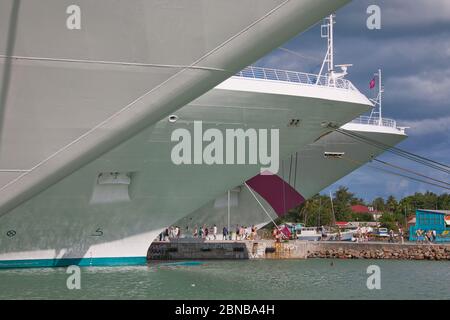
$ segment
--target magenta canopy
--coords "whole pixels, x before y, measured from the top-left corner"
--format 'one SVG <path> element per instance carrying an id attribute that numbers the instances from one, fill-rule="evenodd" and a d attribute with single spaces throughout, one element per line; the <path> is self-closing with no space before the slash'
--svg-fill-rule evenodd
<path id="1" fill-rule="evenodd" d="M 247 181 L 247 184 L 270 204 L 278 216 L 283 216 L 291 209 L 301 204 L 305 201 L 304 197 L 280 177 L 276 175 L 258 175 Z"/>

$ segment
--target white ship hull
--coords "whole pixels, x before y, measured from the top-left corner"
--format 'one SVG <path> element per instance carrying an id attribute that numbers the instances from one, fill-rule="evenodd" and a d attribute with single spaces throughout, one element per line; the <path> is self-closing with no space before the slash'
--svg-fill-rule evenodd
<path id="1" fill-rule="evenodd" d="M 297 151 L 297 169 L 291 161 L 291 157 L 283 162 L 282 168 L 278 175 L 282 179 L 305 199 L 309 199 L 327 187 L 360 167 L 385 151 L 368 144 L 343 135 L 337 132 L 333 132 L 323 137 L 317 141 Z M 237 224 L 247 226 L 268 223 L 279 216 L 270 203 L 256 192 L 252 194 L 244 184 L 238 188 L 233 188 L 230 194 L 230 213 L 228 217 L 228 210 L 227 193 L 221 196 L 176 223 L 182 226 L 187 225 L 193 226 L 206 224 L 210 225 L 227 226 L 230 218 L 230 225 L 234 226 Z M 402 141 L 407 137 L 402 130 L 392 127 L 385 127 L 373 125 L 349 123 L 341 127 L 362 136 L 383 143 L 390 146 L 394 146 Z M 324 152 L 341 153 L 345 155 L 340 159 L 328 158 L 324 157 Z M 286 207 L 283 214 L 292 208 Z M 295 154 L 292 158 L 295 163 Z M 264 206 L 262 210 L 260 203 Z"/>
<path id="2" fill-rule="evenodd" d="M 171 161 L 170 152 L 175 143 L 169 141 L 174 128 L 192 129 L 193 121 L 202 120 L 204 129 L 212 127 L 223 131 L 227 128 L 278 128 L 280 135 L 280 157 L 285 158 L 294 151 L 310 143 L 329 130 L 323 126 L 324 120 L 342 124 L 371 107 L 367 99 L 357 91 L 279 82 L 275 82 L 233 77 L 177 112 L 178 121 L 174 124 L 165 119 L 150 127 L 135 137 L 92 162 L 0 218 L 0 234 L 16 233 L 13 237 L 3 236 L 0 249 L 0 264 L 7 266 L 44 264 L 59 265 L 77 262 L 81 265 L 103 263 L 107 261 L 141 261 L 145 258 L 148 248 L 161 229 L 176 222 L 233 186 L 237 185 L 259 173 L 261 165 L 174 165 Z M 99 173 L 127 173 L 131 177 L 125 191 L 123 185 L 110 186 L 108 191 L 98 185 Z M 290 119 L 301 119 L 301 125 L 289 127 Z M 36 261 L 25 261 L 27 257 Z"/>
<path id="3" fill-rule="evenodd" d="M 345 4 L 349 0 L 266 0 L 194 1 L 118 0 L 76 1 L 81 15 L 79 26 L 73 29 L 73 2 L 66 0 L 0 0 L 0 72 L 2 79 L 0 95 L 0 258 L 2 266 L 34 266 L 114 262 L 120 260 L 142 261 L 151 242 L 160 229 L 191 212 L 219 194 L 257 173 L 258 166 L 237 167 L 230 170 L 204 166 L 178 167 L 169 162 L 170 134 L 174 128 L 166 118 L 251 63 Z M 181 120 L 176 125 L 189 127 L 195 119 L 206 121 L 205 128 L 250 126 L 256 129 L 280 126 L 281 155 L 285 155 L 313 140 L 325 130 L 320 125 L 322 121 L 344 122 L 368 109 L 367 99 L 347 100 L 344 93 L 318 93 L 312 88 L 299 93 L 288 92 L 267 94 L 273 105 L 258 105 L 261 86 L 257 85 L 247 91 L 224 87 L 200 98 L 177 114 Z M 99 173 L 127 173 L 131 178 L 127 197 L 120 188 L 97 188 Z M 292 130 L 286 129 L 286 121 L 294 116 L 304 120 L 304 127 Z"/>
<path id="4" fill-rule="evenodd" d="M 1 76 L 0 101 L 0 180 L 1 184 L 0 214 L 4 214 L 155 123 L 198 97 L 341 6 L 349 0 L 299 0 L 295 1 L 267 0 L 194 1 L 186 0 L 119 0 L 77 1 L 76 7 L 70 0 L 0 0 L 0 72 Z"/>

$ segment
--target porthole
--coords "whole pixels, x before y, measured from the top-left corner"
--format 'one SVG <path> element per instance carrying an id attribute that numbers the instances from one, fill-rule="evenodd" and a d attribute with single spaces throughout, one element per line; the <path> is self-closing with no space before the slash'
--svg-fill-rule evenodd
<path id="1" fill-rule="evenodd" d="M 168 117 L 168 121 L 171 123 L 176 123 L 174 122 L 178 121 L 179 117 L 176 115 L 171 115 Z"/>

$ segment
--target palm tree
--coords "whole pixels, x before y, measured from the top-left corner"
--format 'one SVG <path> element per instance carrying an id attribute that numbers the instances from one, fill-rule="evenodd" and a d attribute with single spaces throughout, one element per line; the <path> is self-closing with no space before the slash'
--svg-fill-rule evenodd
<path id="1" fill-rule="evenodd" d="M 386 202 L 386 207 L 389 212 L 392 213 L 396 212 L 398 205 L 398 203 L 394 196 L 390 195 L 392 196 L 389 196 Z"/>

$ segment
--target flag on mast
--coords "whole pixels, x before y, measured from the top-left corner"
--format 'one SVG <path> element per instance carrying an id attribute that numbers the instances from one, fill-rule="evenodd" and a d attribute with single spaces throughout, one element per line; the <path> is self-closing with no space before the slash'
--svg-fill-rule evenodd
<path id="1" fill-rule="evenodd" d="M 376 80 L 374 77 L 370 82 L 369 87 L 371 88 L 369 89 L 374 89 L 376 85 Z"/>

